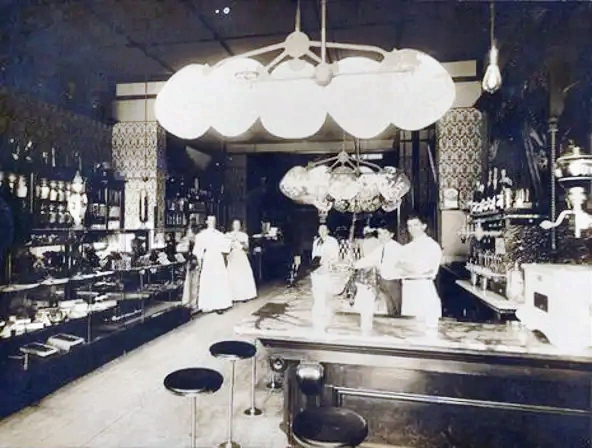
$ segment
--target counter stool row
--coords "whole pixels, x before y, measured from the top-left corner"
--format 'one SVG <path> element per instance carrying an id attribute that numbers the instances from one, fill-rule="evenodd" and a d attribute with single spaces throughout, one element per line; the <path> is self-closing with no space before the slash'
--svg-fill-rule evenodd
<path id="1" fill-rule="evenodd" d="M 346 409 L 321 407 L 316 409 L 305 410 L 296 415 L 291 428 L 297 442 L 303 447 L 326 447 L 333 448 L 357 446 L 363 442 L 368 433 L 367 425 L 364 419 L 354 412 Z M 191 448 L 196 448 L 197 396 L 203 394 L 214 394 L 222 387 L 224 380 L 223 376 L 216 370 L 205 368 L 187 368 L 172 372 L 164 378 L 164 387 L 175 395 L 191 397 Z M 253 359 L 252 397 L 251 407 L 244 412 L 248 415 L 261 415 L 261 411 L 255 407 L 254 398 L 255 380 L 256 382 L 255 365 L 256 346 L 249 342 L 230 340 L 216 342 L 209 349 L 212 356 L 230 361 L 231 367 L 229 390 L 227 440 L 218 447 L 223 448 L 240 448 L 239 444 L 233 440 L 233 423 L 235 368 L 236 361 L 248 359 Z"/>
<path id="2" fill-rule="evenodd" d="M 202 368 L 188 368 L 175 371 L 166 376 L 164 380 L 164 387 L 174 394 L 191 398 L 191 448 L 196 448 L 197 396 L 201 394 L 212 394 L 217 392 L 222 386 L 224 379 L 220 373 L 212 369 Z M 209 348 L 210 352 L 214 357 L 231 361 L 231 372 L 229 390 L 228 417 L 228 431 L 227 440 L 219 446 L 222 448 L 240 448 L 239 444 L 232 440 L 233 436 L 233 422 L 235 366 L 236 361 L 252 358 L 255 362 L 256 348 L 254 344 L 242 341 L 235 341 L 229 340 L 215 343 Z M 261 415 L 261 411 L 254 406 L 254 399 L 252 405 L 245 413 L 251 415 Z M 253 367 L 253 381 L 255 381 L 255 371 Z"/>

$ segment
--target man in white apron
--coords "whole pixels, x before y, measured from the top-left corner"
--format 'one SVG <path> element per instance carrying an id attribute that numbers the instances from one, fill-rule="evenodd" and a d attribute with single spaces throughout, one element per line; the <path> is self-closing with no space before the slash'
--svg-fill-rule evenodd
<path id="1" fill-rule="evenodd" d="M 399 265 L 403 273 L 402 296 L 402 315 L 415 317 L 420 320 L 424 321 L 429 335 L 437 334 L 438 322 L 442 314 L 441 302 L 434 283 L 435 278 L 438 272 L 442 257 L 442 251 L 438 243 L 426 234 L 427 223 L 420 215 L 410 215 L 407 219 L 407 229 L 413 241 L 402 247 L 402 256 Z"/>
<path id="2" fill-rule="evenodd" d="M 329 302 L 332 291 L 332 283 L 331 266 L 339 261 L 339 243 L 335 238 L 329 235 L 329 228 L 324 224 L 319 226 L 318 232 L 318 236 L 313 243 L 312 260 L 313 258 L 313 266 L 318 266 L 311 274 L 313 302 L 312 314 L 313 326 L 317 329 L 323 331 L 329 326 L 332 315 L 331 307 Z"/>

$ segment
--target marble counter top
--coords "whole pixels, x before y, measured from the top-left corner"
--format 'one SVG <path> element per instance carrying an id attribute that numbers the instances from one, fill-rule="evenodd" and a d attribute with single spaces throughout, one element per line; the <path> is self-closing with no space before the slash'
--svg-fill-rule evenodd
<path id="1" fill-rule="evenodd" d="M 440 321 L 438 336 L 425 336 L 422 325 L 413 319 L 380 317 L 374 317 L 374 331 L 370 334 L 362 334 L 359 325 L 359 318 L 357 314 L 343 312 L 343 308 L 349 306 L 345 301 L 336 300 L 336 313 L 327 332 L 313 330 L 311 316 L 312 298 L 309 279 L 303 279 L 296 287 L 284 290 L 248 318 L 235 326 L 235 331 L 238 335 L 260 339 L 283 341 L 295 341 L 314 344 L 338 345 L 354 347 L 464 354 L 471 355 L 487 355 L 592 364 L 592 349 L 574 352 L 567 352 L 539 339 L 530 331 L 519 325 L 489 324 L 460 322 L 444 319 Z"/>

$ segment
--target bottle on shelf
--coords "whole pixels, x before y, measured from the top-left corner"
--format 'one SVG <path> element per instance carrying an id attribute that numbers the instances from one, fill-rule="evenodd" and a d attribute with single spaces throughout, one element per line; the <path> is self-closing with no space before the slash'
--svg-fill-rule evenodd
<path id="1" fill-rule="evenodd" d="M 498 197 L 499 193 L 498 172 L 498 168 L 494 166 L 492 177 L 492 188 L 490 196 L 491 203 L 490 208 L 491 211 L 498 211 Z"/>
<path id="2" fill-rule="evenodd" d="M 475 212 L 477 207 L 480 200 L 479 187 L 479 180 L 475 181 L 474 188 L 472 194 L 471 199 L 469 202 L 469 210 L 472 214 L 473 213 Z"/>
<path id="3" fill-rule="evenodd" d="M 488 179 L 486 184 L 484 185 L 484 189 L 483 198 L 481 202 L 482 203 L 481 212 L 485 212 L 489 211 L 489 196 L 491 188 L 491 184 L 492 176 L 491 170 L 488 171 L 487 179 Z"/>
<path id="4" fill-rule="evenodd" d="M 513 206 L 513 196 L 514 196 L 512 188 L 513 183 L 511 179 L 508 175 L 506 169 L 501 169 L 500 181 L 499 182 L 501 188 L 502 200 L 501 199 L 502 204 L 502 208 L 505 210 L 511 209 Z"/>

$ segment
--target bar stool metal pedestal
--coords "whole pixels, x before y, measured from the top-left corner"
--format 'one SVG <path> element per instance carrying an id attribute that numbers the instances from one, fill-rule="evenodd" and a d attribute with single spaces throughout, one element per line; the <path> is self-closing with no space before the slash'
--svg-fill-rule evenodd
<path id="1" fill-rule="evenodd" d="M 235 341 L 230 340 L 226 341 L 221 341 L 210 346 L 210 352 L 214 357 L 224 359 L 231 361 L 231 370 L 229 392 L 228 419 L 228 433 L 226 442 L 219 445 L 220 448 L 240 448 L 240 445 L 232 440 L 233 434 L 233 411 L 234 406 L 233 402 L 235 374 L 235 364 L 237 360 L 249 359 L 254 357 L 256 353 L 256 347 L 250 343 L 242 341 Z"/>
<path id="2" fill-rule="evenodd" d="M 224 381 L 222 375 L 215 370 L 203 368 L 188 368 L 175 371 L 166 376 L 164 380 L 164 387 L 175 395 L 191 397 L 191 444 L 192 448 L 196 448 L 196 431 L 197 395 L 217 392 L 221 387 Z"/>
<path id="3" fill-rule="evenodd" d="M 250 416 L 259 416 L 263 414 L 262 410 L 256 407 L 256 395 L 257 373 L 256 365 L 257 363 L 257 356 L 255 355 L 250 359 L 252 360 L 251 391 L 251 402 L 250 407 L 245 410 L 243 414 Z M 256 341 L 254 341 L 253 344 L 256 349 Z"/>
<path id="4" fill-rule="evenodd" d="M 292 424 L 292 433 L 295 440 L 302 448 L 334 448 L 357 447 L 364 442 L 368 435 L 368 425 L 365 419 L 353 411 L 344 408 L 334 407 L 321 407 L 302 411 L 296 415 Z"/>

